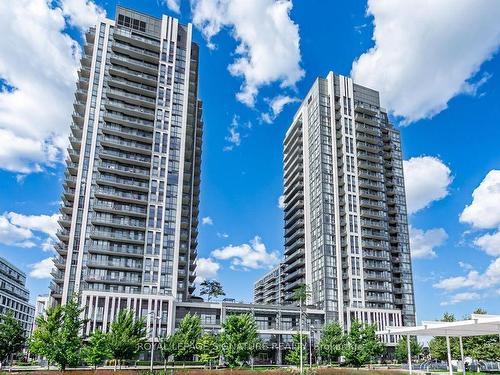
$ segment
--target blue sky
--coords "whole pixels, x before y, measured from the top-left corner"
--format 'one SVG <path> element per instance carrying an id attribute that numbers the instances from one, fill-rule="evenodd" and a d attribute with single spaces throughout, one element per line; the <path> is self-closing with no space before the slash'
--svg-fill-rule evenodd
<path id="1" fill-rule="evenodd" d="M 182 0 L 156 1 L 122 0 L 119 4 L 158 16 L 165 13 L 195 24 L 194 40 L 200 44 L 200 96 L 204 103 L 204 136 L 201 201 L 199 250 L 202 275 L 219 278 L 229 297 L 251 301 L 253 282 L 281 257 L 283 244 L 282 209 L 277 205 L 282 189 L 282 140 L 299 102 L 317 76 L 325 76 L 329 71 L 352 76 L 358 81 L 381 91 L 382 100 L 402 134 L 410 220 L 418 320 L 439 318 L 445 310 L 460 317 L 479 306 L 500 314 L 500 146 L 500 59 L 497 52 L 500 44 L 499 7 L 487 0 L 457 6 L 453 1 L 432 2 L 358 1 L 353 2 L 246 0 Z M 47 291 L 51 251 L 61 190 L 63 152 L 69 128 L 72 96 L 82 32 L 101 13 L 113 18 L 116 1 L 58 0 L 48 4 L 42 0 L 9 0 L 0 4 L 0 84 L 0 254 L 28 273 L 28 284 L 33 296 Z M 31 27 L 20 27 L 23 16 L 32 19 Z"/>

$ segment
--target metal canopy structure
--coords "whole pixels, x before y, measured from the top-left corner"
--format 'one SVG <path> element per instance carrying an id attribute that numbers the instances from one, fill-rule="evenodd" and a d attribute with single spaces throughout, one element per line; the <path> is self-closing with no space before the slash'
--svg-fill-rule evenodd
<path id="1" fill-rule="evenodd" d="M 471 336 L 500 335 L 500 315 L 472 314 L 471 319 L 453 322 L 431 321 L 423 321 L 422 325 L 413 327 L 387 327 L 385 330 L 376 332 L 379 335 L 389 335 L 406 336 L 407 341 L 408 359 L 408 366 L 410 374 L 412 373 L 410 340 L 410 336 L 439 336 L 446 337 L 449 372 L 453 374 L 452 362 L 450 346 L 450 337 L 458 337 L 459 339 L 462 367 L 462 370 L 465 375 L 463 345 L 462 338 Z"/>

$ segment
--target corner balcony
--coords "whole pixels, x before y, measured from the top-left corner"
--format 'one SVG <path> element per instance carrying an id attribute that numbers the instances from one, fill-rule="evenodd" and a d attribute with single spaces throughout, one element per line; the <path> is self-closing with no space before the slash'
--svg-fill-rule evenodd
<path id="1" fill-rule="evenodd" d="M 81 148 L 81 139 L 79 138 L 73 137 L 75 136 L 70 136 L 69 139 L 71 145 L 74 150 L 78 150 L 78 152 Z"/>
<path id="2" fill-rule="evenodd" d="M 67 242 L 69 241 L 69 230 L 65 229 L 59 229 L 56 233 L 56 235 L 60 241 Z"/>

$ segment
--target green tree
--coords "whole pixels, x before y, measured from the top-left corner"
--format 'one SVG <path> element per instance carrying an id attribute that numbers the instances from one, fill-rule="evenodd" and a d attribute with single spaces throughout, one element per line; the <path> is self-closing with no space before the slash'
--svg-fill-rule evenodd
<path id="1" fill-rule="evenodd" d="M 447 346 L 445 337 L 435 337 L 429 341 L 429 351 L 432 358 L 440 360 L 447 360 Z M 450 337 L 450 347 L 451 353 L 453 358 L 460 358 L 459 339 L 455 337 Z M 444 313 L 443 317 L 440 321 L 447 322 L 452 322 L 456 320 L 454 315 L 449 313 Z"/>
<path id="2" fill-rule="evenodd" d="M 491 361 L 498 360 L 500 357 L 500 350 L 499 339 L 498 335 L 489 335 L 485 336 L 477 336 L 467 337 L 463 338 L 464 354 L 478 360 Z M 487 314 L 487 311 L 479 308 L 472 313 L 477 314 Z M 470 315 L 469 317 L 465 317 L 466 319 L 470 319 Z"/>
<path id="3" fill-rule="evenodd" d="M 325 325 L 322 332 L 321 337 L 319 344 L 319 354 L 323 362 L 331 363 L 338 360 L 338 359 L 342 354 L 346 341 L 346 337 L 340 324 L 336 322 L 332 322 Z"/>
<path id="4" fill-rule="evenodd" d="M 293 300 L 297 301 L 298 302 L 300 306 L 302 306 L 306 304 L 311 295 L 311 292 L 309 286 L 305 284 L 300 284 L 293 292 Z"/>
<path id="5" fill-rule="evenodd" d="M 168 361 L 171 356 L 175 358 L 177 354 L 179 345 L 179 340 L 178 335 L 174 334 L 171 334 L 171 335 L 163 337 L 161 340 L 160 348 L 163 358 L 164 356 L 165 361 Z"/>
<path id="6" fill-rule="evenodd" d="M 24 347 L 26 340 L 25 333 L 20 322 L 14 318 L 13 312 L 9 310 L 7 313 L 0 315 L 0 365 L 1 367 L 1 362 L 10 358 L 10 365 L 12 365 L 13 356 L 19 352 Z"/>
<path id="7" fill-rule="evenodd" d="M 111 357 L 111 354 L 108 347 L 107 337 L 105 333 L 100 330 L 95 330 L 91 335 L 87 343 L 82 350 L 82 357 L 85 362 L 89 365 L 94 366 L 94 369 L 96 369 L 98 365 L 103 363 L 107 359 Z"/>
<path id="8" fill-rule="evenodd" d="M 208 299 L 209 302 L 213 296 L 214 299 L 215 298 L 226 295 L 220 282 L 216 280 L 204 280 L 200 285 L 201 289 L 200 291 L 200 295 L 207 295 Z"/>
<path id="9" fill-rule="evenodd" d="M 286 354 L 285 359 L 287 363 L 297 366 L 299 366 L 301 362 L 300 357 L 302 352 L 302 363 L 307 362 L 308 355 L 307 348 L 307 337 L 303 333 L 301 338 L 301 334 L 294 334 L 292 337 L 292 349 Z M 302 344 L 302 350 L 299 348 Z"/>
<path id="10" fill-rule="evenodd" d="M 64 371 L 67 367 L 78 365 L 80 358 L 80 351 L 83 345 L 83 341 L 80 335 L 80 331 L 83 325 L 83 322 L 80 318 L 83 309 L 79 308 L 78 303 L 78 298 L 75 296 L 62 307 L 62 315 L 61 324 L 59 327 L 56 338 L 52 356 L 53 358 L 53 362 L 59 365 L 60 369 Z"/>
<path id="11" fill-rule="evenodd" d="M 114 359 L 115 369 L 118 361 L 120 364 L 124 360 L 134 359 L 142 349 L 146 341 L 146 333 L 145 320 L 144 318 L 136 319 L 134 312 L 130 310 L 121 310 L 115 320 L 111 323 L 109 333 L 106 335 L 107 339 L 107 343 L 111 356 Z"/>
<path id="12" fill-rule="evenodd" d="M 62 306 L 55 306 L 47 310 L 45 314 L 38 317 L 36 323 L 36 328 L 33 332 L 29 341 L 29 348 L 31 353 L 47 359 L 48 368 L 52 362 L 52 355 L 55 350 L 56 340 L 61 322 L 63 313 Z"/>
<path id="13" fill-rule="evenodd" d="M 345 357 L 348 364 L 354 367 L 358 368 L 363 365 L 369 363 L 384 352 L 384 346 L 375 334 L 376 330 L 375 325 L 367 324 L 363 324 L 355 320 L 351 324 L 351 328 L 347 336 L 346 343 L 343 354 Z"/>
<path id="14" fill-rule="evenodd" d="M 83 310 L 78 307 L 78 298 L 75 296 L 64 305 L 49 310 L 46 317 L 43 317 L 37 322 L 38 326 L 34 333 L 30 342 L 30 349 L 32 353 L 46 357 L 49 363 L 56 363 L 63 372 L 68 367 L 78 365 L 80 358 L 80 353 L 83 343 L 80 333 L 83 323 L 79 316 Z"/>
<path id="15" fill-rule="evenodd" d="M 220 335 L 220 341 L 222 354 L 230 367 L 232 368 L 243 365 L 257 349 L 260 343 L 257 331 L 257 327 L 254 319 L 251 314 L 229 315 L 222 325 L 222 331 Z"/>
<path id="16" fill-rule="evenodd" d="M 208 364 L 212 368 L 212 363 L 218 359 L 220 354 L 219 349 L 218 336 L 213 334 L 205 334 L 199 339 L 198 344 L 199 352 L 201 361 Z"/>
<path id="17" fill-rule="evenodd" d="M 198 341 L 202 335 L 201 320 L 200 316 L 196 314 L 192 314 L 188 313 L 180 322 L 179 327 L 175 333 L 177 337 L 177 352 L 176 356 L 183 360 L 191 360 L 194 355 L 197 354 L 197 347 Z"/>
<path id="18" fill-rule="evenodd" d="M 401 337 L 395 349 L 395 357 L 398 362 L 401 363 L 407 362 L 408 353 L 407 346 L 407 341 L 406 337 Z M 423 349 L 422 345 L 418 343 L 416 337 L 412 336 L 410 339 L 410 345 L 411 353 L 412 357 L 417 357 L 421 354 Z"/>

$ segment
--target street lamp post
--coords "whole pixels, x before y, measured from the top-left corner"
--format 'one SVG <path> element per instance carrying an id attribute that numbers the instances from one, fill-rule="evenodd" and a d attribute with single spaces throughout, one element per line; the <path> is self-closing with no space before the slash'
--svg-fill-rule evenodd
<path id="1" fill-rule="evenodd" d="M 312 341 L 314 337 L 314 328 L 315 327 L 311 326 L 309 328 L 309 364 L 310 370 L 312 367 Z"/>
<path id="2" fill-rule="evenodd" d="M 150 311 L 147 315 L 151 315 L 153 327 L 152 326 L 151 341 L 151 350 L 150 357 L 151 355 L 150 362 L 150 371 L 154 371 L 153 370 L 154 348 L 156 331 L 156 320 L 161 318 L 162 317 L 157 317 L 155 312 L 154 311 Z"/>

